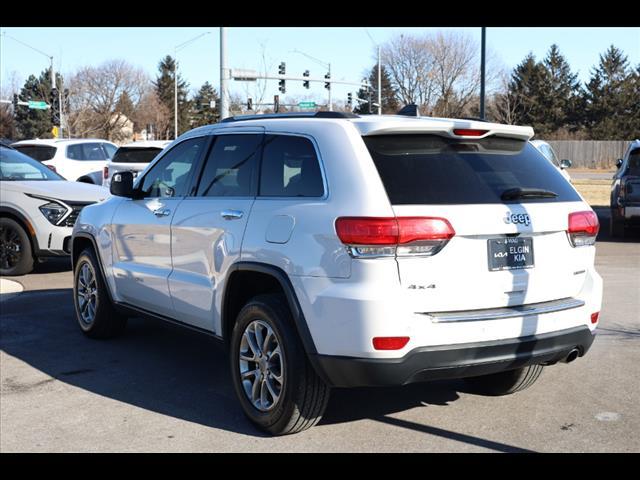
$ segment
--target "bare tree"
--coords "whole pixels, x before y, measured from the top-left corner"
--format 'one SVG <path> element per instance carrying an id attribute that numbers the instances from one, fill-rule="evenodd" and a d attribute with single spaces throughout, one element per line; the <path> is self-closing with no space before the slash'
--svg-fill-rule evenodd
<path id="1" fill-rule="evenodd" d="M 256 81 L 248 82 L 244 82 L 245 99 L 251 98 L 254 106 L 254 113 L 264 110 L 260 106 L 260 104 L 264 103 L 265 96 L 267 89 L 267 79 L 257 79 Z M 260 45 L 261 71 L 262 76 L 266 76 L 270 70 L 274 68 L 274 63 L 270 58 L 268 61 L 266 54 L 266 42 L 261 42 Z"/>
<path id="2" fill-rule="evenodd" d="M 123 60 L 110 60 L 97 67 L 90 66 L 79 69 L 69 80 L 69 127 L 73 135 L 77 137 L 97 136 L 114 141 L 122 140 L 123 132 L 130 119 L 116 108 L 118 102 L 122 95 L 126 93 L 133 103 L 134 107 L 138 106 L 149 84 L 149 79 L 142 69 L 133 66 Z"/>
<path id="3" fill-rule="evenodd" d="M 155 89 L 150 84 L 145 92 L 142 96 L 136 108 L 132 119 L 139 130 L 145 129 L 149 133 L 153 132 L 154 139 L 172 139 L 174 134 L 173 127 L 173 117 L 171 112 L 167 106 L 160 100 Z"/>

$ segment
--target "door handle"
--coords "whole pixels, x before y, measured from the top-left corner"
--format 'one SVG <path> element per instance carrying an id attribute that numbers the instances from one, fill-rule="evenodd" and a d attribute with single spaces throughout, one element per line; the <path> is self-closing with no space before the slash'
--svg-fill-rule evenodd
<path id="1" fill-rule="evenodd" d="M 160 208 L 153 211 L 154 215 L 158 217 L 161 217 L 170 215 L 171 211 L 170 209 L 166 208 Z"/>
<path id="2" fill-rule="evenodd" d="M 222 210 L 221 215 L 224 219 L 228 220 L 239 219 L 243 217 L 243 211 L 235 210 Z"/>

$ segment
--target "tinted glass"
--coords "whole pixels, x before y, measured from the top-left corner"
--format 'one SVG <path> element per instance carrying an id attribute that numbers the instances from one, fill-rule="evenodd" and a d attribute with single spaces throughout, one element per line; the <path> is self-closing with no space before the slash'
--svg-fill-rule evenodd
<path id="1" fill-rule="evenodd" d="M 324 193 L 321 171 L 316 153 L 312 143 L 309 139 L 297 136 L 277 135 L 268 135 L 265 140 L 265 144 L 263 152 L 259 196 L 313 197 L 321 197 Z"/>
<path id="2" fill-rule="evenodd" d="M 253 196 L 255 191 L 255 175 L 257 160 L 260 150 L 262 135 L 254 134 L 233 134 L 229 135 L 218 135 L 207 159 L 198 188 L 197 196 Z"/>
<path id="3" fill-rule="evenodd" d="M 174 147 L 155 164 L 144 177 L 141 187 L 144 197 L 178 197 L 186 195 L 192 170 L 200 157 L 205 143 L 205 138 L 201 137 L 183 141 Z"/>
<path id="4" fill-rule="evenodd" d="M 0 180 L 7 181 L 30 180 L 65 180 L 48 168 L 32 158 L 15 150 L 4 147 L 0 147 Z"/>
<path id="5" fill-rule="evenodd" d="M 127 147 L 120 147 L 112 158 L 112 162 L 117 163 L 148 163 L 156 157 L 163 149 L 152 147 L 139 148 Z"/>
<path id="6" fill-rule="evenodd" d="M 52 159 L 55 155 L 57 148 L 52 146 L 38 145 L 17 145 L 12 146 L 17 150 L 30 157 L 39 161 L 44 161 Z"/>
<path id="7" fill-rule="evenodd" d="M 87 161 L 96 161 L 107 160 L 106 154 L 102 147 L 101 143 L 80 143 L 82 144 L 70 145 L 67 148 L 67 158 L 74 160 Z"/>
<path id="8" fill-rule="evenodd" d="M 640 149 L 637 149 L 630 152 L 628 160 L 627 174 L 634 176 L 640 176 Z"/>
<path id="9" fill-rule="evenodd" d="M 102 145 L 105 150 L 107 157 L 111 159 L 114 155 L 116 152 L 118 148 L 115 146 L 111 144 L 107 143 L 103 143 Z"/>
<path id="10" fill-rule="evenodd" d="M 363 137 L 379 173 L 391 202 L 395 204 L 471 204 L 508 203 L 501 199 L 502 192 L 515 188 L 529 188 L 549 190 L 557 194 L 556 198 L 541 198 L 517 199 L 510 202 L 540 202 L 581 201 L 579 196 L 556 168 L 530 143 L 514 139 L 492 137 L 476 140 L 457 140 L 433 135 L 406 134 L 402 135 L 384 135 Z"/>

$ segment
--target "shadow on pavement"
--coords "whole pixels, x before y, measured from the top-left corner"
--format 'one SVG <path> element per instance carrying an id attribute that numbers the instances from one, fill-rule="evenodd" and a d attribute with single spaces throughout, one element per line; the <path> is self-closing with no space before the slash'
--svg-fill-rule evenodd
<path id="1" fill-rule="evenodd" d="M 597 242 L 635 243 L 640 242 L 640 226 L 633 226 L 627 230 L 624 238 L 614 237 L 610 236 L 610 229 L 611 213 L 609 207 L 593 207 L 593 209 L 597 215 L 600 223 L 600 230 L 597 237 Z"/>

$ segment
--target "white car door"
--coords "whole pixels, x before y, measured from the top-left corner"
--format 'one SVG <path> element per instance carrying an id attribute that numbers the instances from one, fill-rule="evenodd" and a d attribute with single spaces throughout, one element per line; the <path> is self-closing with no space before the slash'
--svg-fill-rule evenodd
<path id="1" fill-rule="evenodd" d="M 136 185 L 139 198 L 124 200 L 117 209 L 112 220 L 112 229 L 114 240 L 114 277 L 118 294 L 127 303 L 146 310 L 168 316 L 172 316 L 173 308 L 168 288 L 167 280 L 172 268 L 171 255 L 171 221 L 178 206 L 183 200 L 191 183 L 191 178 L 200 159 L 206 143 L 206 137 L 195 137 L 180 142 L 155 163 Z"/>
<path id="2" fill-rule="evenodd" d="M 109 157 L 109 155 L 104 147 L 105 142 L 85 142 L 75 144 L 67 145 L 64 158 L 54 160 L 54 164 L 58 172 L 63 176 L 69 180 L 74 181 L 83 176 L 95 172 L 102 171 Z"/>

